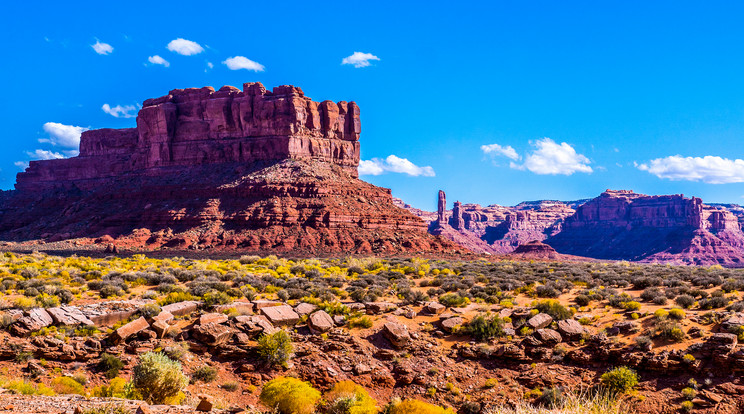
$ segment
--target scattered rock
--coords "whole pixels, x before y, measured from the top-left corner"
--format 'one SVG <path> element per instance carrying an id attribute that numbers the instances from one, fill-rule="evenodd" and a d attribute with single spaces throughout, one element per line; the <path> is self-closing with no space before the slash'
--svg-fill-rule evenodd
<path id="1" fill-rule="evenodd" d="M 292 326 L 299 322 L 300 316 L 288 305 L 280 305 L 278 306 L 264 307 L 260 308 L 261 313 L 275 326 Z"/>
<path id="2" fill-rule="evenodd" d="M 382 334 L 397 348 L 403 348 L 407 346 L 410 342 L 411 338 L 407 327 L 404 325 L 394 321 L 387 321 L 383 326 Z"/>
<path id="3" fill-rule="evenodd" d="M 527 326 L 534 330 L 544 328 L 548 326 L 553 322 L 553 318 L 549 315 L 545 313 L 539 313 L 527 320 Z"/>
<path id="4" fill-rule="evenodd" d="M 146 329 L 150 326 L 147 321 L 143 316 L 139 318 L 126 324 L 118 329 L 112 333 L 111 339 L 115 344 L 125 340 L 129 337 L 142 331 Z"/>
<path id="5" fill-rule="evenodd" d="M 328 331 L 336 325 L 330 315 L 323 310 L 319 310 L 311 314 L 308 319 L 308 326 L 312 332 L 317 333 L 323 333 Z"/>

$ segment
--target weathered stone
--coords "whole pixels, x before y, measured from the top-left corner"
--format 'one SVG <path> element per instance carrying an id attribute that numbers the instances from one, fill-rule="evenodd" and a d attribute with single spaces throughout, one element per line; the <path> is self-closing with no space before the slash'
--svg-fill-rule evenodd
<path id="1" fill-rule="evenodd" d="M 150 326 L 147 321 L 143 316 L 137 319 L 124 325 L 113 332 L 111 338 L 115 344 L 120 342 L 135 334 L 136 334 L 146 329 Z"/>
<path id="2" fill-rule="evenodd" d="M 170 329 L 170 324 L 169 326 L 166 322 L 160 321 L 154 321 L 151 325 L 151 329 L 156 333 L 156 337 L 160 339 L 165 337 Z"/>
<path id="3" fill-rule="evenodd" d="M 252 302 L 242 301 L 236 301 L 229 304 L 215 305 L 213 308 L 214 311 L 218 313 L 232 312 L 232 311 L 236 312 L 241 315 L 248 315 L 253 314 L 254 310 L 254 305 Z"/>
<path id="4" fill-rule="evenodd" d="M 161 322 L 165 324 L 167 324 L 174 319 L 174 315 L 170 312 L 161 310 L 161 312 L 157 315 L 152 318 L 152 322 Z"/>
<path id="5" fill-rule="evenodd" d="M 208 313 L 200 316 L 198 324 L 203 325 L 209 323 L 215 323 L 220 324 L 224 323 L 228 321 L 228 316 L 224 314 L 218 313 Z"/>
<path id="6" fill-rule="evenodd" d="M 197 311 L 200 305 L 200 302 L 194 301 L 183 301 L 163 306 L 160 310 L 170 312 L 174 316 L 178 317 L 193 313 L 193 312 Z"/>
<path id="7" fill-rule="evenodd" d="M 221 345 L 229 341 L 232 337 L 233 333 L 232 329 L 224 325 L 213 323 L 207 323 L 207 324 L 195 326 L 192 330 L 192 333 L 194 337 L 203 343 L 208 346 L 216 346 Z"/>
<path id="8" fill-rule="evenodd" d="M 539 329 L 535 332 L 535 336 L 542 342 L 549 345 L 554 344 L 561 343 L 562 339 L 561 335 L 556 331 L 552 329 Z"/>
<path id="9" fill-rule="evenodd" d="M 734 332 L 741 327 L 744 326 L 744 313 L 738 312 L 723 321 L 721 325 L 722 329 L 728 332 Z"/>
<path id="10" fill-rule="evenodd" d="M 462 317 L 452 317 L 441 321 L 440 325 L 445 332 L 451 333 L 458 327 L 463 325 L 465 321 Z"/>
<path id="11" fill-rule="evenodd" d="M 264 308 L 284 305 L 284 303 L 283 302 L 267 300 L 254 300 L 253 303 L 256 311 L 259 311 Z"/>
<path id="12" fill-rule="evenodd" d="M 583 335 L 587 332 L 585 328 L 577 321 L 573 319 L 559 320 L 557 324 L 558 329 L 563 336 L 569 340 L 576 340 L 581 339 Z"/>
<path id="13" fill-rule="evenodd" d="M 261 313 L 275 326 L 292 326 L 299 322 L 299 315 L 288 305 L 281 305 L 279 306 L 274 306 L 261 308 Z"/>
<path id="14" fill-rule="evenodd" d="M 196 408 L 196 411 L 204 412 L 208 412 L 212 410 L 213 406 L 212 400 L 210 396 L 201 394 L 203 395 L 199 395 L 200 401 Z"/>
<path id="15" fill-rule="evenodd" d="M 387 302 L 371 302 L 366 304 L 366 310 L 368 314 L 379 314 L 393 311 L 398 307 L 396 304 Z"/>
<path id="16" fill-rule="evenodd" d="M 270 334 L 276 332 L 277 330 L 265 316 L 261 315 L 256 315 L 252 316 L 239 316 L 234 319 L 236 327 L 251 336 L 255 336 L 263 333 Z"/>
<path id="17" fill-rule="evenodd" d="M 76 307 L 63 305 L 63 306 L 45 309 L 52 318 L 56 324 L 68 326 L 87 325 L 94 325 L 94 322 L 84 315 L 80 309 Z"/>
<path id="18" fill-rule="evenodd" d="M 301 316 L 307 315 L 313 312 L 317 309 L 317 306 L 312 304 L 306 303 L 302 303 L 298 304 L 294 309 L 297 314 Z"/>
<path id="19" fill-rule="evenodd" d="M 534 330 L 544 328 L 548 326 L 553 322 L 553 318 L 549 315 L 545 313 L 539 313 L 527 320 L 527 326 Z"/>
<path id="20" fill-rule="evenodd" d="M 328 331 L 333 328 L 335 324 L 333 320 L 329 314 L 322 310 L 311 313 L 308 319 L 308 326 L 313 332 L 318 333 L 323 333 Z"/>
<path id="21" fill-rule="evenodd" d="M 424 304 L 424 311 L 430 314 L 434 315 L 438 315 L 442 313 L 446 310 L 445 306 L 437 302 L 428 302 Z"/>
<path id="22" fill-rule="evenodd" d="M 52 324 L 53 323 L 53 319 L 45 309 L 39 308 L 35 308 L 26 312 L 26 315 L 18 319 L 18 323 L 24 326 L 29 330 L 33 332 L 39 330 Z"/>
<path id="23" fill-rule="evenodd" d="M 407 346 L 410 342 L 411 338 L 407 327 L 404 325 L 394 321 L 387 321 L 383 326 L 382 334 L 397 348 L 403 348 Z"/>

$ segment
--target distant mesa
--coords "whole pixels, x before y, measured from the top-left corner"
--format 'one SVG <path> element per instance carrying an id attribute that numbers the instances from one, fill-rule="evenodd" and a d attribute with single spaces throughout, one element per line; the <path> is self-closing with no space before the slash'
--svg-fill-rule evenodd
<path id="1" fill-rule="evenodd" d="M 595 199 L 564 202 L 548 200 L 521 203 L 512 207 L 493 205 L 485 207 L 475 204 L 455 203 L 452 210 L 446 210 L 446 196 L 442 190 L 438 196 L 438 210 L 435 221 L 428 213 L 410 209 L 414 213 L 429 221 L 429 232 L 449 239 L 475 252 L 497 254 L 536 252 L 539 247 L 547 254 L 549 248 L 561 254 L 601 259 L 705 265 L 718 264 L 734 267 L 744 267 L 744 235 L 739 217 L 744 215 L 744 209 L 735 205 L 705 205 L 700 198 L 687 198 L 682 195 L 648 196 L 628 190 L 607 190 Z"/>
<path id="2" fill-rule="evenodd" d="M 73 238 L 78 246 L 100 243 L 103 249 L 210 249 L 294 252 L 298 254 L 455 251 L 464 250 L 448 240 L 428 235 L 424 221 L 394 204 L 389 190 L 358 180 L 361 124 L 359 107 L 353 102 L 314 102 L 299 87 L 284 85 L 269 91 L 260 83 L 245 83 L 242 90 L 234 87 L 177 89 L 160 98 L 145 100 L 136 118 L 136 128 L 91 130 L 81 136 L 80 155 L 69 159 L 32 161 L 26 171 L 18 174 L 15 189 L 0 194 L 0 240 L 26 242 L 39 239 L 48 243 Z"/>

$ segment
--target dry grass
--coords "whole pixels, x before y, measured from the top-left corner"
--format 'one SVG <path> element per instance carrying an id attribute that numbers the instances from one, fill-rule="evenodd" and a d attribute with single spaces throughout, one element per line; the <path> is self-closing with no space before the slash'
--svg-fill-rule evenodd
<path id="1" fill-rule="evenodd" d="M 527 402 L 518 403 L 515 407 L 501 406 L 488 411 L 488 414 L 631 414 L 633 411 L 619 399 L 612 397 L 609 393 L 603 392 L 579 392 L 577 393 L 569 393 L 553 408 L 542 407 L 533 405 Z"/>

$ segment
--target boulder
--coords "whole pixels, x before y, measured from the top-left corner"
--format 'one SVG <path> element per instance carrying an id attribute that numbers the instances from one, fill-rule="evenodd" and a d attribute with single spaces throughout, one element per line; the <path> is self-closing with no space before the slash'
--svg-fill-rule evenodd
<path id="1" fill-rule="evenodd" d="M 174 315 L 168 311 L 164 311 L 160 310 L 162 311 L 157 315 L 152 318 L 152 322 L 161 322 L 167 324 L 174 319 Z"/>
<path id="2" fill-rule="evenodd" d="M 254 315 L 252 316 L 239 316 L 234 318 L 235 326 L 238 329 L 253 337 L 263 333 L 268 334 L 276 332 L 279 328 L 275 328 L 267 318 L 261 315 Z"/>
<path id="3" fill-rule="evenodd" d="M 744 326 L 744 313 L 737 312 L 733 315 L 727 319 L 722 322 L 721 328 L 727 332 L 736 332 L 740 327 Z"/>
<path id="4" fill-rule="evenodd" d="M 385 337 L 397 348 L 403 348 L 407 346 L 410 342 L 411 338 L 407 327 L 404 325 L 394 321 L 387 321 L 383 326 L 382 332 Z"/>
<path id="5" fill-rule="evenodd" d="M 198 340 L 210 347 L 224 344 L 232 338 L 233 332 L 231 328 L 217 323 L 207 323 L 207 324 L 195 326 L 191 331 L 193 336 Z"/>
<path id="6" fill-rule="evenodd" d="M 260 309 L 261 313 L 275 326 L 292 326 L 299 322 L 300 316 L 288 305 L 280 305 L 278 306 L 264 307 Z"/>
<path id="7" fill-rule="evenodd" d="M 328 331 L 334 327 L 335 325 L 334 321 L 329 314 L 322 310 L 320 310 L 311 314 L 308 319 L 308 326 L 312 332 L 317 333 L 323 333 Z"/>
<path id="8" fill-rule="evenodd" d="M 264 308 L 269 307 L 285 305 L 284 304 L 283 302 L 266 300 L 256 300 L 252 302 L 256 311 L 259 311 Z"/>
<path id="9" fill-rule="evenodd" d="M 203 412 L 208 412 L 212 410 L 213 406 L 212 400 L 210 396 L 201 394 L 203 395 L 201 395 L 197 396 L 200 398 L 200 401 L 196 408 L 196 411 Z"/>
<path id="10" fill-rule="evenodd" d="M 549 315 L 545 313 L 539 313 L 527 320 L 527 326 L 533 330 L 540 329 L 544 328 L 548 326 L 553 322 L 553 318 Z"/>
<path id="11" fill-rule="evenodd" d="M 543 343 L 549 345 L 560 343 L 562 339 L 561 335 L 556 331 L 552 329 L 545 328 L 543 329 L 539 329 L 534 333 L 535 337 L 539 339 Z"/>
<path id="12" fill-rule="evenodd" d="M 557 326 L 559 331 L 566 339 L 571 340 L 580 340 L 587 331 L 579 322 L 573 319 L 564 320 L 558 321 Z"/>
<path id="13" fill-rule="evenodd" d="M 424 304 L 423 310 L 427 313 L 433 315 L 438 315 L 442 313 L 446 310 L 445 306 L 439 303 L 435 302 L 428 302 Z"/>
<path id="14" fill-rule="evenodd" d="M 306 303 L 302 303 L 298 304 L 294 309 L 297 314 L 301 316 L 307 315 L 313 312 L 317 309 L 317 306 L 312 304 Z"/>
<path id="15" fill-rule="evenodd" d="M 451 334 L 457 326 L 462 326 L 465 322 L 464 318 L 457 316 L 456 317 L 452 317 L 442 320 L 440 324 L 443 330 Z"/>
<path id="16" fill-rule="evenodd" d="M 111 337 L 112 341 L 116 344 L 127 339 L 127 338 L 144 330 L 149 328 L 150 326 L 147 321 L 144 317 L 141 317 L 124 325 L 113 332 Z"/>

